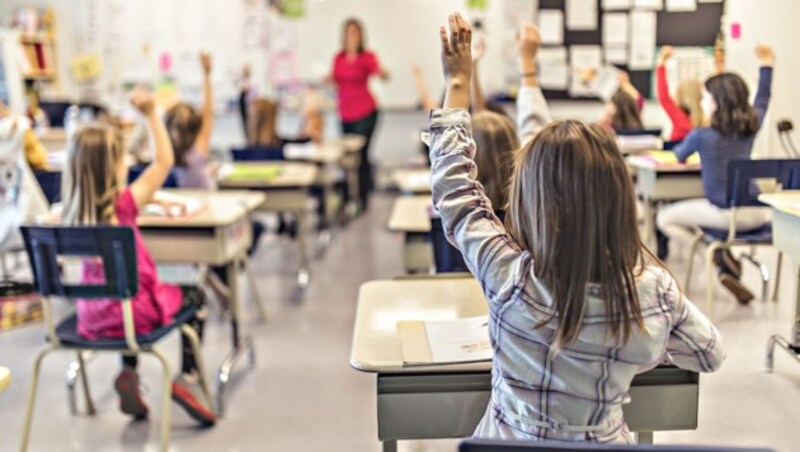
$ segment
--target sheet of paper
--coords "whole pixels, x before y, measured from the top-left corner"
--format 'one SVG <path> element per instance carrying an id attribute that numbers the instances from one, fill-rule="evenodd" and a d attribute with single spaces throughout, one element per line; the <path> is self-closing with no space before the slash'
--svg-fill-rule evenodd
<path id="1" fill-rule="evenodd" d="M 603 50 L 604 54 L 604 59 L 605 63 L 622 65 L 627 64 L 628 60 L 628 52 L 627 47 L 613 47 L 605 46 Z"/>
<path id="2" fill-rule="evenodd" d="M 480 317 L 465 318 L 453 321 L 429 321 L 425 323 L 432 361 L 438 363 L 466 362 L 491 360 L 493 352 L 489 338 L 488 327 L 488 316 L 478 316 Z"/>
<path id="3" fill-rule="evenodd" d="M 643 70 L 652 69 L 654 66 L 656 46 L 656 13 L 651 11 L 633 11 L 630 15 L 630 29 L 631 27 L 630 40 L 629 70 Z"/>
<path id="4" fill-rule="evenodd" d="M 566 21 L 567 29 L 571 30 L 586 31 L 596 30 L 598 25 L 597 20 L 598 13 L 596 0 L 566 0 Z"/>
<path id="5" fill-rule="evenodd" d="M 676 12 L 697 11 L 697 0 L 666 0 L 666 10 L 670 12 Z"/>
<path id="6" fill-rule="evenodd" d="M 633 0 L 633 7 L 638 9 L 653 10 L 663 10 L 663 0 Z"/>
<path id="7" fill-rule="evenodd" d="M 569 73 L 569 68 L 567 60 L 567 49 L 563 47 L 545 48 L 540 49 L 537 55 L 539 78 L 540 85 L 543 89 L 564 90 L 568 89 Z"/>
<path id="8" fill-rule="evenodd" d="M 600 46 L 594 45 L 576 45 L 570 47 L 570 71 L 571 79 L 569 92 L 573 96 L 581 96 L 592 97 L 596 95 L 593 86 L 594 76 L 587 77 L 587 74 L 592 73 L 596 75 L 600 70 L 602 66 L 602 50 Z"/>
<path id="9" fill-rule="evenodd" d="M 611 99 L 614 94 L 618 91 L 620 86 L 619 79 L 620 71 L 612 66 L 606 65 L 598 72 L 592 83 L 592 89 L 600 99 L 607 101 Z"/>
<path id="10" fill-rule="evenodd" d="M 618 13 L 607 13 L 603 15 L 603 24 L 602 28 L 603 32 L 603 43 L 605 46 L 614 45 L 627 45 L 629 32 L 628 27 L 628 14 L 623 12 Z"/>
<path id="11" fill-rule="evenodd" d="M 602 8 L 605 10 L 625 10 L 631 7 L 632 0 L 602 0 Z"/>
<path id="12" fill-rule="evenodd" d="M 539 10 L 539 28 L 541 39 L 541 43 L 544 45 L 559 45 L 563 44 L 564 36 L 564 16 L 563 11 L 551 9 L 553 10 Z"/>

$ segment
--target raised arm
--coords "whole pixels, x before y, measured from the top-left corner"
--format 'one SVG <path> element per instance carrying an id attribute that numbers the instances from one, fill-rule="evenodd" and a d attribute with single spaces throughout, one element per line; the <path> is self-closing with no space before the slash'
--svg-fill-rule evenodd
<path id="1" fill-rule="evenodd" d="M 530 260 L 514 243 L 494 213 L 490 202 L 484 194 L 482 186 L 476 181 L 477 169 L 474 161 L 475 149 L 468 112 L 472 63 L 470 56 L 471 31 L 465 20 L 458 15 L 454 15 L 449 18 L 451 35 L 449 39 L 444 26 L 440 30 L 444 71 L 447 86 L 444 109 L 432 111 L 430 123 L 430 141 L 432 168 L 432 193 L 435 207 L 441 217 L 448 240 L 460 250 L 468 267 L 480 281 L 491 302 L 503 302 L 509 299 L 516 282 L 529 271 Z M 485 153 L 494 150 L 480 150 Z"/>
<path id="2" fill-rule="evenodd" d="M 482 90 L 479 78 L 479 63 L 485 52 L 485 44 L 483 41 L 479 41 L 479 43 L 474 46 L 474 51 L 472 52 L 473 68 L 471 82 L 471 103 L 473 112 L 483 111 L 487 109 L 487 102 Z"/>
<path id="3" fill-rule="evenodd" d="M 195 141 L 194 146 L 203 157 L 207 157 L 210 153 L 210 140 L 214 125 L 213 108 L 213 92 L 211 80 L 212 62 L 211 56 L 207 53 L 200 53 L 200 60 L 203 72 L 203 91 L 202 122 L 201 129 Z"/>
<path id="4" fill-rule="evenodd" d="M 680 291 L 677 284 L 672 277 L 667 276 L 665 271 L 664 281 L 662 285 L 663 296 L 671 308 L 672 318 L 671 330 L 667 342 L 667 351 L 670 361 L 679 367 L 698 372 L 712 372 L 720 368 L 726 356 L 719 332 L 712 322 L 690 301 Z"/>
<path id="5" fill-rule="evenodd" d="M 437 107 L 437 106 L 430 94 L 423 78 L 422 72 L 418 65 L 412 65 L 412 73 L 417 91 L 423 110 L 427 112 L 432 109 Z"/>
<path id="6" fill-rule="evenodd" d="M 618 76 L 619 85 L 620 89 L 628 94 L 636 101 L 637 108 L 641 114 L 642 110 L 644 105 L 644 98 L 641 94 L 630 81 L 630 77 L 628 73 L 624 71 L 619 71 Z"/>
<path id="7" fill-rule="evenodd" d="M 678 106 L 670 95 L 666 70 L 666 65 L 668 61 L 674 54 L 674 48 L 670 46 L 665 46 L 660 51 L 656 72 L 657 96 L 660 104 L 674 124 L 682 119 L 687 114 Z"/>
<path id="8" fill-rule="evenodd" d="M 760 73 L 758 87 L 755 99 L 753 105 L 757 112 L 759 120 L 759 124 L 763 123 L 770 100 L 771 96 L 771 91 L 773 71 L 775 56 L 772 47 L 764 44 L 759 44 L 755 51 L 760 63 Z"/>
<path id="9" fill-rule="evenodd" d="M 131 192 L 138 208 L 151 201 L 155 192 L 162 187 L 174 164 L 174 155 L 171 142 L 164 124 L 156 114 L 152 94 L 143 89 L 137 89 L 131 97 L 131 102 L 135 108 L 141 112 L 146 121 L 155 150 L 153 160 L 142 173 L 130 186 Z"/>
<path id="10" fill-rule="evenodd" d="M 538 134 L 551 119 L 547 104 L 540 87 L 535 59 L 540 43 L 540 36 L 538 28 L 531 23 L 525 21 L 517 35 L 518 57 L 518 63 L 520 74 L 520 87 L 517 99 L 517 125 L 520 142 L 524 144 Z"/>

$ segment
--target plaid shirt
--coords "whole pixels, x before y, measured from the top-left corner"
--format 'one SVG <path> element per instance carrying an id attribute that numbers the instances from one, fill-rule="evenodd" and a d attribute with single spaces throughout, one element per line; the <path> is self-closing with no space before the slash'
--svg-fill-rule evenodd
<path id="1" fill-rule="evenodd" d="M 637 289 L 646 332 L 635 329 L 626 343 L 611 337 L 603 301 L 596 296 L 596 287 L 590 287 L 587 293 L 586 309 L 578 339 L 558 352 L 551 347 L 556 330 L 555 303 L 548 288 L 534 276 L 534 263 L 529 252 L 520 248 L 499 221 L 476 178 L 475 151 L 469 114 L 464 110 L 435 110 L 431 112 L 430 127 L 433 197 L 435 207 L 442 218 L 448 238 L 462 253 L 469 268 L 481 284 L 489 304 L 490 317 L 489 330 L 494 351 L 492 399 L 475 433 L 476 437 L 514 439 L 545 439 L 569 441 L 634 442 L 623 418 L 622 406 L 630 400 L 628 391 L 634 376 L 667 361 L 686 369 L 708 373 L 719 368 L 725 355 L 717 328 L 680 292 L 677 284 L 667 271 L 655 266 L 645 268 L 637 279 Z M 552 319 L 537 329 L 543 319 Z"/>

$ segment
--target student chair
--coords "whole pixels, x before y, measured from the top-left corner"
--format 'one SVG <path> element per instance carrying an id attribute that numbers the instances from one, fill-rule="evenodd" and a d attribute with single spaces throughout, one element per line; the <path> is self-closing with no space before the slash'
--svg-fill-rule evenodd
<path id="1" fill-rule="evenodd" d="M 759 180 L 771 180 L 776 182 L 781 189 L 800 189 L 800 160 L 735 160 L 729 162 L 727 170 L 727 200 L 731 215 L 731 220 L 727 230 L 708 228 L 701 228 L 695 232 L 695 238 L 691 247 L 684 290 L 688 292 L 693 270 L 694 257 L 701 242 L 707 244 L 706 259 L 706 304 L 708 313 L 712 312 L 714 281 L 713 259 L 716 251 L 728 249 L 733 246 L 750 246 L 751 252 L 740 256 L 760 269 L 762 283 L 762 300 L 767 301 L 770 275 L 769 269 L 755 258 L 756 246 L 772 246 L 772 228 L 770 223 L 751 231 L 737 231 L 735 225 L 737 208 L 765 206 L 757 200 L 760 191 L 756 183 Z M 780 281 L 782 254 L 778 253 L 773 300 L 776 302 Z"/>
<path id="2" fill-rule="evenodd" d="M 75 352 L 81 369 L 81 380 L 89 414 L 94 414 L 82 352 L 106 352 L 136 354 L 146 353 L 154 355 L 162 365 L 163 379 L 161 450 L 167 451 L 169 446 L 171 405 L 171 368 L 167 360 L 154 346 L 172 331 L 180 330 L 190 339 L 197 361 L 201 384 L 206 396 L 210 398 L 200 351 L 199 338 L 193 329 L 185 324 L 195 315 L 196 307 L 184 308 L 175 317 L 175 321 L 144 335 L 136 335 L 131 300 L 137 293 L 139 284 L 134 234 L 129 227 L 22 227 L 26 248 L 33 270 L 36 289 L 42 297 L 47 339 L 50 343 L 42 348 L 35 357 L 27 404 L 20 450 L 27 450 L 31 428 L 40 368 L 44 357 L 55 350 Z M 77 316 L 74 312 L 55 324 L 53 317 L 50 297 L 72 300 L 80 298 L 87 302 L 104 299 L 116 299 L 121 303 L 125 337 L 120 339 L 86 339 L 77 332 Z M 69 258 L 101 259 L 105 278 L 105 284 L 78 284 L 62 280 L 63 271 Z"/>
<path id="3" fill-rule="evenodd" d="M 64 101 L 40 101 L 39 106 L 48 118 L 49 127 L 59 128 L 63 128 L 67 110 L 73 105 L 77 106 L 81 110 L 87 109 L 91 111 L 94 117 L 96 117 L 102 112 L 106 111 L 104 107 L 100 105 L 92 103 L 75 103 Z"/>
<path id="4" fill-rule="evenodd" d="M 615 131 L 618 136 L 642 136 L 646 135 L 658 137 L 662 137 L 662 129 L 619 129 Z"/>
<path id="5" fill-rule="evenodd" d="M 663 147 L 662 145 L 663 150 L 667 150 L 672 151 L 678 145 L 683 141 L 681 140 L 669 140 L 663 142 Z"/>
<path id="6" fill-rule="evenodd" d="M 127 184 L 131 184 L 133 182 L 143 173 L 147 166 L 145 165 L 135 165 L 128 168 Z M 177 177 L 173 168 L 169 173 L 162 187 L 163 188 L 178 188 Z"/>
<path id="7" fill-rule="evenodd" d="M 469 270 L 460 251 L 448 242 L 441 219 L 437 216 L 431 218 L 431 230 L 430 234 L 433 250 L 436 273 L 469 273 Z M 495 213 L 502 223 L 505 217 L 505 211 L 498 209 Z"/>
<path id="8" fill-rule="evenodd" d="M 257 146 L 255 147 L 235 148 L 231 150 L 232 160 L 241 162 L 256 161 L 278 161 L 285 160 L 284 150 L 282 146 L 268 147 Z"/>
<path id="9" fill-rule="evenodd" d="M 57 171 L 41 170 L 34 173 L 37 180 L 47 201 L 51 205 L 61 201 L 61 185 L 62 175 L 61 171 Z"/>
<path id="10" fill-rule="evenodd" d="M 739 452 L 772 452 L 772 449 L 760 448 L 746 448 L 715 446 L 689 446 L 631 445 L 592 443 L 585 442 L 579 443 L 551 442 L 547 441 L 523 442 L 496 440 L 486 440 L 470 439 L 462 442 L 459 446 L 459 452 L 594 452 L 598 451 L 609 452 Z"/>

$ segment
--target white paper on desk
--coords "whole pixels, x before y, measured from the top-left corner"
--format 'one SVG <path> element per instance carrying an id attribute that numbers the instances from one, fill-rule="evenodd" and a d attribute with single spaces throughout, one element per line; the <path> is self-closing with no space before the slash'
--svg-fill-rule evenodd
<path id="1" fill-rule="evenodd" d="M 623 12 L 618 13 L 607 13 L 603 15 L 603 23 L 602 27 L 603 33 L 603 46 L 616 45 L 620 45 L 624 46 L 628 44 L 628 37 L 629 33 L 628 24 L 628 14 Z"/>
<path id="2" fill-rule="evenodd" d="M 544 89 L 565 90 L 568 88 L 569 76 L 569 68 L 567 60 L 567 49 L 564 47 L 555 47 L 553 48 L 540 48 L 537 54 L 538 69 L 540 86 Z"/>
<path id="3" fill-rule="evenodd" d="M 570 47 L 570 71 L 571 79 L 569 92 L 573 96 L 579 96 L 592 97 L 596 95 L 593 84 L 594 80 L 584 80 L 583 73 L 588 70 L 593 70 L 599 73 L 602 66 L 602 54 L 601 47 L 596 45 L 576 45 Z"/>
<path id="4" fill-rule="evenodd" d="M 672 12 L 676 12 L 697 11 L 697 0 L 666 0 L 666 11 Z"/>
<path id="5" fill-rule="evenodd" d="M 603 10 L 625 10 L 631 8 L 631 0 L 602 0 L 602 6 Z"/>
<path id="6" fill-rule="evenodd" d="M 563 11 L 552 9 L 539 10 L 539 28 L 541 39 L 541 43 L 545 45 L 552 44 L 559 45 L 563 43 L 564 39 L 564 16 Z"/>
<path id="7" fill-rule="evenodd" d="M 201 200 L 166 192 L 158 191 L 153 198 L 153 202 L 145 205 L 142 209 L 142 215 L 148 216 L 165 217 L 183 217 L 193 215 L 204 208 L 204 204 Z"/>
<path id="8" fill-rule="evenodd" d="M 596 0 L 566 0 L 566 21 L 567 29 L 571 30 L 588 31 L 597 30 L 597 4 Z"/>
<path id="9" fill-rule="evenodd" d="M 643 70 L 652 69 L 654 66 L 656 46 L 656 13 L 652 11 L 633 11 L 630 15 L 630 46 L 629 63 L 628 65 L 630 70 Z"/>
<path id="10" fill-rule="evenodd" d="M 663 10 L 663 0 L 633 0 L 633 6 L 638 9 L 655 10 Z"/>
<path id="11" fill-rule="evenodd" d="M 698 3 L 721 3 L 724 1 L 722 0 L 698 0 Z"/>
<path id="12" fill-rule="evenodd" d="M 626 46 L 619 47 L 613 46 L 604 46 L 603 53 L 604 51 L 604 59 L 606 63 L 611 64 L 617 64 L 622 65 L 627 64 L 628 60 L 628 52 Z"/>
<path id="13" fill-rule="evenodd" d="M 284 155 L 286 159 L 292 159 L 296 160 L 309 159 L 318 153 L 318 148 L 316 144 L 312 142 L 307 143 L 289 143 L 284 146 Z"/>
<path id="14" fill-rule="evenodd" d="M 465 318 L 449 321 L 430 321 L 424 322 L 433 363 L 448 363 L 492 360 L 493 352 L 489 338 L 488 327 L 488 316 L 478 316 L 480 317 Z"/>

